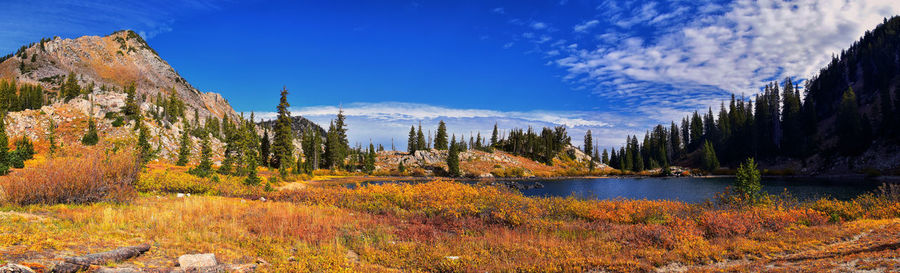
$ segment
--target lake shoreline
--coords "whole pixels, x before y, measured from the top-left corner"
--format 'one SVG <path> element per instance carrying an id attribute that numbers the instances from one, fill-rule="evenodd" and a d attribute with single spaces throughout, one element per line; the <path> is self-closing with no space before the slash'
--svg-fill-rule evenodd
<path id="1" fill-rule="evenodd" d="M 325 185 L 337 185 L 381 181 L 385 182 L 392 181 L 399 181 L 410 182 L 417 181 L 450 180 L 483 182 L 487 182 L 500 180 L 509 181 L 534 182 L 547 182 L 560 180 L 583 179 L 611 179 L 634 178 L 638 179 L 645 178 L 682 179 L 715 179 L 734 178 L 734 175 L 707 175 L 685 176 L 659 176 L 637 175 L 616 175 L 612 176 L 569 176 L 547 177 L 490 177 L 458 178 L 431 176 L 353 176 L 331 177 L 320 180 L 311 180 L 313 183 Z M 861 181 L 873 181 L 893 183 L 900 182 L 900 176 L 892 176 L 870 177 L 860 174 L 845 174 L 841 175 L 787 175 L 783 176 L 775 175 L 763 175 L 762 178 L 768 180 L 775 179 L 798 180 L 838 180 Z"/>

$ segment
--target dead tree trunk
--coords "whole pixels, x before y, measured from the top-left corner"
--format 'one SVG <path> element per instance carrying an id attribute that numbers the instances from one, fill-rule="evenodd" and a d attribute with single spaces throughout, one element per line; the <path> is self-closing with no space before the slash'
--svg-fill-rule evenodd
<path id="1" fill-rule="evenodd" d="M 117 262 L 131 258 L 142 254 L 150 249 L 149 243 L 136 246 L 124 247 L 110 251 L 75 257 L 68 257 L 64 259 L 64 262 L 54 267 L 52 272 L 57 273 L 71 273 L 86 269 L 91 265 L 101 265 L 113 262 Z"/>

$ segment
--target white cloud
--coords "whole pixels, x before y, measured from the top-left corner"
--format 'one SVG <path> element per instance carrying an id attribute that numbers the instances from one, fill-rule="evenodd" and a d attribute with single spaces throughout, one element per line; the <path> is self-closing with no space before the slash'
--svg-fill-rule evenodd
<path id="1" fill-rule="evenodd" d="M 883 0 L 772 1 L 739 0 L 725 7 L 712 4 L 693 7 L 667 8 L 672 12 L 660 13 L 658 2 L 649 2 L 632 8 L 616 2 L 606 2 L 597 8 L 610 23 L 626 29 L 624 32 L 605 30 L 595 36 L 600 44 L 593 48 L 571 47 L 558 47 L 545 50 L 547 56 L 556 56 L 556 64 L 568 73 L 563 78 L 578 88 L 592 89 L 595 94 L 622 102 L 625 107 L 644 106 L 683 111 L 712 104 L 716 105 L 729 94 L 754 94 L 766 81 L 788 77 L 810 78 L 829 61 L 832 55 L 848 47 L 866 31 L 875 27 L 884 18 L 900 13 L 900 2 Z M 660 26 L 658 36 L 626 30 L 638 24 L 648 26 Z M 575 26 L 574 30 L 586 29 L 586 22 Z M 685 18 L 690 11 L 695 16 Z M 684 101 L 699 104 L 690 105 Z"/>
<path id="2" fill-rule="evenodd" d="M 498 14 L 504 14 L 506 13 L 504 8 L 502 7 L 499 7 L 492 9 L 492 12 Z"/>
<path id="3" fill-rule="evenodd" d="M 573 31 L 576 32 L 585 32 L 597 25 L 599 24 L 599 20 L 591 20 L 577 25 L 573 27 Z"/>
<path id="4" fill-rule="evenodd" d="M 535 21 L 537 22 L 532 22 L 530 25 L 530 27 L 536 30 L 540 30 L 545 29 L 549 26 L 545 23 Z"/>
<path id="5" fill-rule="evenodd" d="M 464 109 L 412 103 L 384 102 L 380 103 L 353 103 L 342 106 L 347 119 L 348 135 L 352 143 L 368 143 L 370 139 L 377 144 L 381 144 L 389 148 L 392 138 L 397 149 L 405 149 L 405 139 L 410 127 L 421 122 L 424 130 L 435 130 L 438 121 L 443 120 L 447 123 L 449 132 L 460 136 L 480 133 L 484 137 L 489 137 L 494 124 L 497 123 L 500 129 L 523 128 L 530 126 L 537 128 L 562 125 L 567 127 L 575 145 L 579 145 L 585 131 L 592 130 L 596 139 L 601 139 L 603 135 L 608 139 L 601 143 L 606 146 L 618 145 L 625 135 L 637 133 L 641 128 L 622 126 L 614 127 L 605 120 L 621 121 L 623 118 L 595 112 L 531 111 L 526 112 L 516 111 L 502 111 L 479 109 Z M 334 106 L 311 106 L 291 109 L 292 115 L 299 115 L 307 118 L 326 128 L 341 108 Z M 257 119 L 271 119 L 275 117 L 275 112 L 256 113 Z"/>

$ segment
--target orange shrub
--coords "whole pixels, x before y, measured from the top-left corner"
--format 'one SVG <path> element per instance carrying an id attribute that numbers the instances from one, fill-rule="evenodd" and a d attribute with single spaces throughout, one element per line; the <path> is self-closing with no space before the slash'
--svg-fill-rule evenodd
<path id="1" fill-rule="evenodd" d="M 6 202 L 22 205 L 35 204 L 86 203 L 105 201 L 122 202 L 129 200 L 134 196 L 133 182 L 137 180 L 140 167 L 134 154 L 129 148 L 115 152 L 99 147 L 71 153 L 65 157 L 49 159 L 46 163 L 40 164 L 16 171 L 7 176 L 0 178 L 0 187 L 5 194 Z"/>

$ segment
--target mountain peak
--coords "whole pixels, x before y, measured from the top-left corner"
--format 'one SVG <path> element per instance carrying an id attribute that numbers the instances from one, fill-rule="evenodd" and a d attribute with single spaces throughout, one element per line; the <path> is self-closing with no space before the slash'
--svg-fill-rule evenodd
<path id="1" fill-rule="evenodd" d="M 98 91 L 102 87 L 118 90 L 132 84 L 136 85 L 137 94 L 147 102 L 158 96 L 169 96 L 173 92 L 184 102 L 189 114 L 196 110 L 200 119 L 212 116 L 219 118 L 226 116 L 237 117 L 236 113 L 221 95 L 201 92 L 190 84 L 165 61 L 158 54 L 140 35 L 131 30 L 120 30 L 105 36 L 85 36 L 73 39 L 45 39 L 23 47 L 16 54 L 0 59 L 0 78 L 16 80 L 23 83 L 40 84 L 47 90 L 59 90 L 60 86 L 67 75 L 74 73 L 82 86 L 94 86 Z"/>

